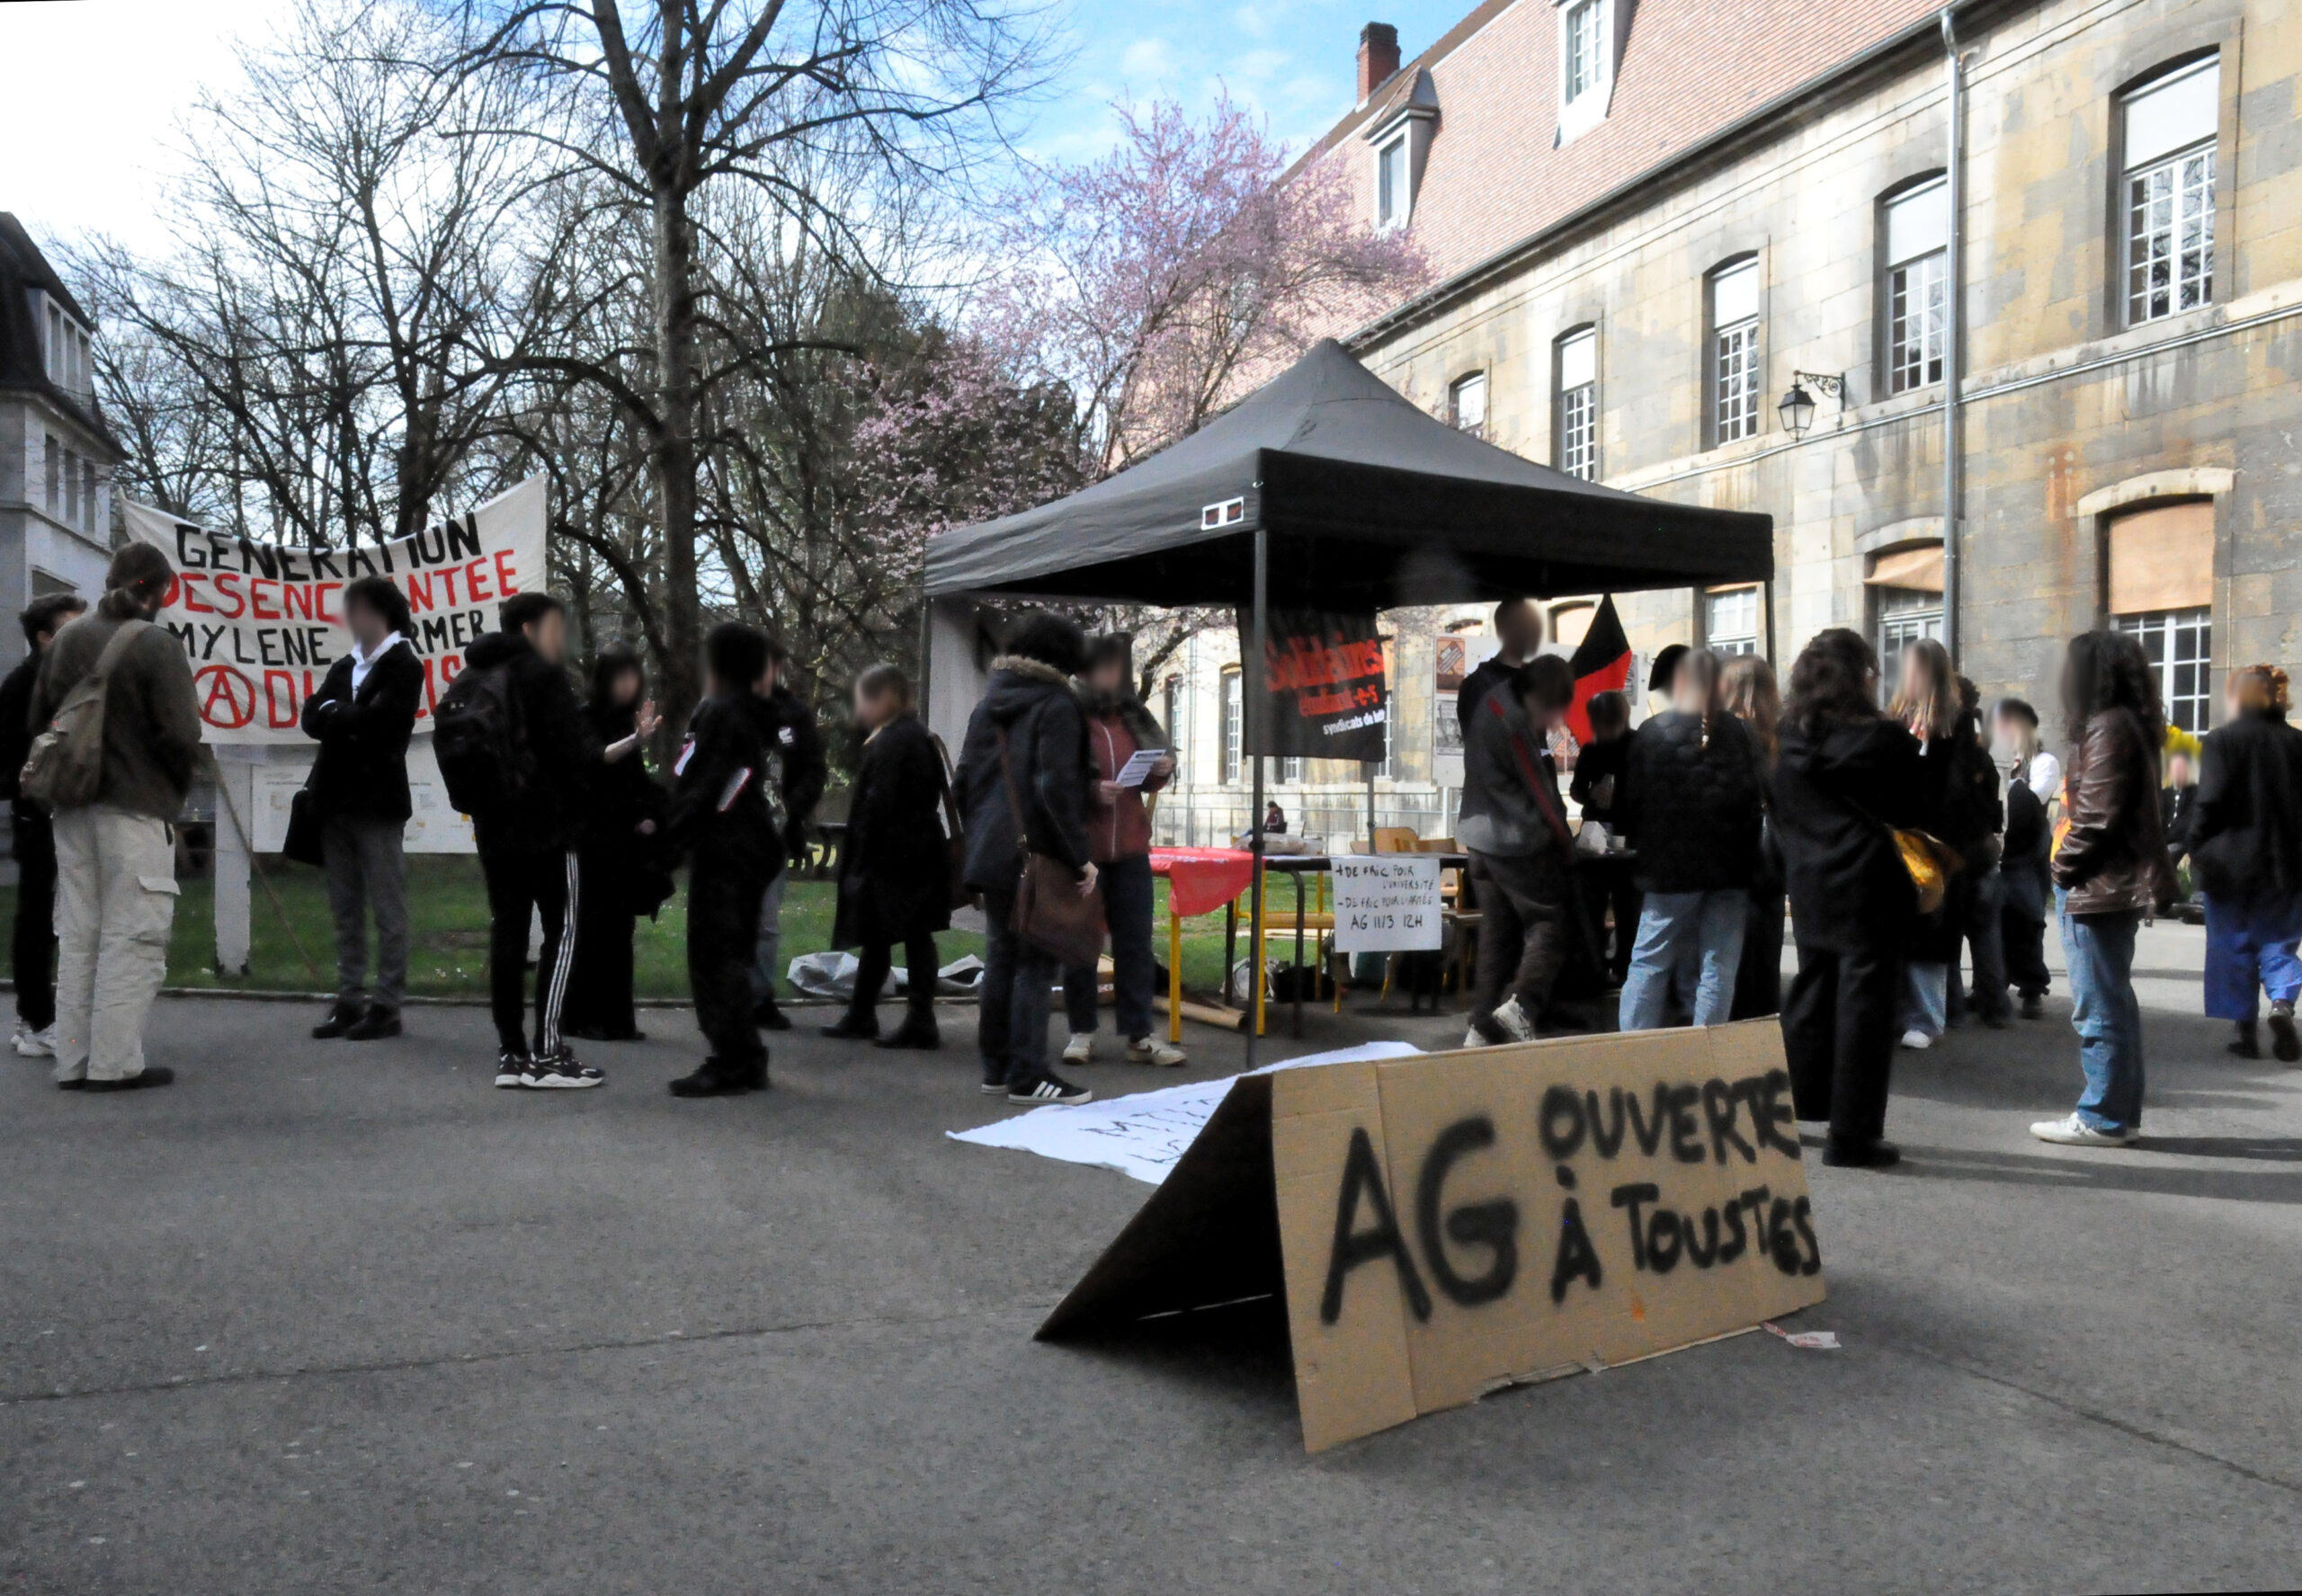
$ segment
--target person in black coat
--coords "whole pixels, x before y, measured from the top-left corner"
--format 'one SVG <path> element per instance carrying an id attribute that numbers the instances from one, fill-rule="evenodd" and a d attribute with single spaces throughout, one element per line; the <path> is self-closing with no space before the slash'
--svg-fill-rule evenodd
<path id="1" fill-rule="evenodd" d="M 1632 965 L 1620 998 L 1619 1027 L 1625 1031 L 1661 1028 L 1673 988 L 1695 1025 L 1722 1024 L 1729 1016 L 1745 933 L 1751 887 L 1756 877 L 1762 811 L 1758 754 L 1750 733 L 1720 702 L 1718 657 L 1708 649 L 1693 649 L 1681 658 L 1673 685 L 1673 708 L 1645 721 L 1633 736 L 1616 798 L 1615 814 L 1636 851 L 1635 879 L 1644 899 Z"/>
<path id="2" fill-rule="evenodd" d="M 597 1040 L 641 1040 L 633 998 L 635 918 L 640 914 L 653 914 L 673 888 L 661 862 L 658 838 L 666 802 L 664 790 L 647 771 L 644 746 L 661 723 L 653 702 L 647 699 L 643 663 L 633 648 L 620 643 L 602 648 L 595 659 L 585 717 L 592 741 L 601 751 L 589 788 L 590 812 L 578 851 L 584 888 L 579 903 L 576 959 L 561 1023 L 569 1035 Z"/>
<path id="3" fill-rule="evenodd" d="M 1950 1026 L 1962 1024 L 1968 1006 L 1992 1029 L 2003 1029 L 2012 1016 L 2002 923 L 2003 884 L 1998 872 L 2005 819 L 2002 777 L 1982 724 L 1978 689 L 1969 678 L 1955 676 L 1960 706 L 1948 749 L 1950 758 L 1940 801 L 1936 835 L 1957 852 L 1962 868 L 1953 875 L 1934 950 L 1945 960 L 1945 1019 Z M 1961 950 L 1971 951 L 1974 979 L 1970 991 L 1962 983 Z"/>
<path id="4" fill-rule="evenodd" d="M 854 993 L 845 1016 L 823 1030 L 827 1037 L 874 1039 L 882 1048 L 933 1049 L 941 1047 L 932 1003 L 938 961 L 934 936 L 950 925 L 950 883 L 942 812 L 947 790 L 944 756 L 932 733 L 913 713 L 911 686 L 898 667 L 882 663 L 861 673 L 853 689 L 855 723 L 867 732 L 852 795 L 839 884 L 832 946 L 861 948 Z M 892 947 L 904 945 L 906 967 L 906 1016 L 901 1028 L 880 1038 L 875 1005 L 892 967 Z"/>
<path id="5" fill-rule="evenodd" d="M 1729 1018 L 1736 1020 L 1778 1015 L 1781 1006 L 1781 958 L 1787 907 L 1780 853 L 1770 816 L 1762 821 L 1756 874 L 1750 890 L 1743 949 Z M 1782 707 L 1777 679 L 1770 661 L 1754 653 L 1728 659 L 1722 671 L 1722 698 L 1726 708 L 1750 731 L 1763 806 L 1771 810 L 1773 766 L 1779 751 Z"/>
<path id="6" fill-rule="evenodd" d="M 341 598 L 344 620 L 354 639 L 352 651 L 336 661 L 301 711 L 302 730 L 321 745 L 308 784 L 320 818 L 325 865 L 337 954 L 337 996 L 329 1014 L 311 1030 L 314 1037 L 361 1040 L 399 1035 L 407 964 L 408 928 L 403 846 L 405 826 L 412 812 L 405 760 L 424 686 L 424 669 L 408 638 L 414 626 L 405 595 L 390 579 L 371 575 L 349 583 Z M 376 926 L 377 981 L 371 993 L 366 987 L 368 956 L 366 919 L 371 906 Z"/>
<path id="7" fill-rule="evenodd" d="M 20 868 L 13 940 L 13 966 L 17 1020 L 13 1043 L 15 1053 L 29 1057 L 53 1057 L 56 1012 L 54 905 L 57 867 L 53 831 L 47 809 L 21 794 L 21 775 L 35 730 L 31 722 L 31 702 L 41 661 L 56 633 L 88 607 L 78 595 L 67 593 L 40 597 L 23 611 L 21 620 L 28 646 L 25 657 L 0 683 L 0 787 L 11 802 L 12 852 Z"/>
<path id="8" fill-rule="evenodd" d="M 1035 611 L 1021 620 L 1002 655 L 995 659 L 985 693 L 970 718 L 958 771 L 959 805 L 967 828 L 965 882 L 983 894 L 987 943 L 978 1024 L 984 1091 L 1025 1104 L 1086 1102 L 1092 1092 L 1053 1074 L 1045 1061 L 1050 989 L 1059 975 L 1057 958 L 1020 938 L 1011 923 L 1025 859 L 1019 843 L 1077 872 L 1076 891 L 1092 896 L 1097 878 L 1084 823 L 1091 775 L 1084 712 L 1070 681 L 1085 664 L 1086 641 L 1078 626 L 1058 616 Z"/>
<path id="9" fill-rule="evenodd" d="M 781 865 L 782 836 L 775 810 L 770 749 L 761 736 L 756 703 L 763 693 L 769 640 L 757 629 L 731 621 L 714 628 L 707 639 L 709 695 L 695 711 L 675 765 L 675 781 L 665 829 L 669 857 L 689 857 L 688 967 L 697 1020 L 712 1050 L 695 1072 L 669 1083 L 672 1094 L 682 1097 L 723 1096 L 768 1089 L 768 1058 L 754 1016 L 751 974 L 763 887 Z"/>
<path id="10" fill-rule="evenodd" d="M 1628 974 L 1641 905 L 1631 859 L 1620 849 L 1606 854 L 1590 849 L 1596 835 L 1611 836 L 1619 830 L 1615 804 L 1630 745 L 1628 697 L 1619 691 L 1593 693 L 1586 709 L 1595 740 L 1577 752 L 1568 793 L 1580 807 L 1583 831 L 1579 833 L 1575 868 L 1596 950 L 1606 950 L 1606 974 L 1611 986 L 1621 987 Z M 1611 909 L 1613 946 L 1609 950 L 1603 923 Z"/>
<path id="11" fill-rule="evenodd" d="M 1916 740 L 1876 707 L 1877 659 L 1867 641 L 1847 629 L 1833 628 L 1810 641 L 1793 666 L 1773 784 L 1771 818 L 1783 860 L 1798 969 L 1784 1004 L 1781 1023 L 1797 1114 L 1800 1119 L 1830 1122 L 1823 1158 L 1831 1164 L 1884 1168 L 1900 1156 L 1883 1134 L 1906 944 L 1916 912 L 1916 894 L 1887 828 L 1928 821 Z"/>
<path id="12" fill-rule="evenodd" d="M 792 1022 L 781 1011 L 775 997 L 781 969 L 781 914 L 790 866 L 807 858 L 807 826 L 824 790 L 828 772 L 826 752 L 812 711 L 784 679 L 790 660 L 781 641 L 772 632 L 764 634 L 769 652 L 768 664 L 748 706 L 769 755 L 769 800 L 782 843 L 773 873 L 763 887 L 753 975 L 756 1021 L 763 1030 L 787 1030 Z"/>
<path id="13" fill-rule="evenodd" d="M 2226 722 L 2205 737 L 2201 772 L 2186 839 L 2206 917 L 2205 1008 L 2208 1016 L 2230 1021 L 2235 1029 L 2230 1048 L 2244 1057 L 2258 1057 L 2258 997 L 2267 992 L 2275 1056 L 2289 1064 L 2302 1059 L 2302 1035 L 2298 1034 L 2294 1006 L 2302 991 L 2302 967 L 2296 952 L 2302 937 L 2302 734 L 2289 724 L 2289 690 L 2285 671 L 2259 664 L 2232 672 L 2226 684 Z"/>

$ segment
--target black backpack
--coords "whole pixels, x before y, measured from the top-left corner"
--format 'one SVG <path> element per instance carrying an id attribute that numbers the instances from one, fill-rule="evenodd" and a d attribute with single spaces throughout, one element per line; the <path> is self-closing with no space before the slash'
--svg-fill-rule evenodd
<path id="1" fill-rule="evenodd" d="M 533 781 L 533 762 L 523 735 L 517 692 L 508 663 L 462 670 L 439 701 L 433 718 L 433 750 L 451 803 L 464 815 L 484 816 L 504 814 L 517 805 Z"/>

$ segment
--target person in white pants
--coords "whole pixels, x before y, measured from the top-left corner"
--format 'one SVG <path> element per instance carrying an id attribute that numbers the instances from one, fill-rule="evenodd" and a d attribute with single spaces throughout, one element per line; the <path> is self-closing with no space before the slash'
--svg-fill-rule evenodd
<path id="1" fill-rule="evenodd" d="M 73 686 L 99 669 L 110 643 L 124 626 L 137 629 L 105 666 L 102 772 L 94 803 L 59 807 L 53 815 L 58 876 L 56 917 L 59 952 L 54 1076 L 61 1088 L 112 1091 L 167 1084 L 174 1073 L 145 1064 L 141 1029 L 163 979 L 176 898 L 173 825 L 188 791 L 201 736 L 193 682 L 183 645 L 165 629 L 151 624 L 174 579 L 166 557 L 150 544 L 129 544 L 112 561 L 105 596 L 94 611 L 65 627 L 49 650 L 33 693 L 31 725 L 45 728 Z"/>

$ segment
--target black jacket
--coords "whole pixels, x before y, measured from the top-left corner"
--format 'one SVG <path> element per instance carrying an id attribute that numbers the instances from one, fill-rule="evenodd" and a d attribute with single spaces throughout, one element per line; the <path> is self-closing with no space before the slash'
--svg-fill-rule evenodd
<path id="1" fill-rule="evenodd" d="M 942 758 L 928 728 L 914 715 L 906 713 L 866 739 L 855 776 L 843 852 L 833 946 L 843 949 L 864 943 L 890 943 L 948 929 L 950 888 L 942 811 L 945 774 Z"/>
<path id="2" fill-rule="evenodd" d="M 1568 793 L 1580 807 L 1584 819 L 1612 826 L 1619 824 L 1617 812 L 1622 795 L 1622 775 L 1633 739 L 1627 735 L 1609 740 L 1595 742 L 1582 748 L 1577 753 Z M 1595 800 L 1601 780 L 1610 777 L 1616 779 L 1608 803 L 1602 805 Z"/>
<path id="3" fill-rule="evenodd" d="M 0 682 L 0 794 L 13 799 L 19 798 L 22 769 L 29 754 L 33 734 L 30 722 L 31 702 L 41 663 L 39 652 L 32 651 Z"/>
<path id="4" fill-rule="evenodd" d="M 422 662 L 404 638 L 378 656 L 355 694 L 352 686 L 354 660 L 347 654 L 332 665 L 317 691 L 307 699 L 301 716 L 302 731 L 321 745 L 310 782 L 322 816 L 406 822 L 412 811 L 405 760 L 424 681 Z"/>
<path id="5" fill-rule="evenodd" d="M 694 872 L 733 869 L 766 883 L 781 867 L 782 856 L 768 797 L 769 758 L 754 707 L 757 696 L 748 693 L 707 698 L 696 708 L 674 766 L 675 775 L 665 828 L 665 844 L 670 859 L 692 855 Z"/>
<path id="6" fill-rule="evenodd" d="M 1709 738 L 1703 739 L 1703 716 L 1673 709 L 1647 718 L 1632 736 L 1616 798 L 1616 819 L 1636 849 L 1635 881 L 1644 892 L 1670 893 L 1749 888 L 1757 876 L 1762 808 L 1757 752 L 1748 731 L 1738 718 L 1721 710 L 1709 717 Z"/>
<path id="7" fill-rule="evenodd" d="M 985 694 L 971 716 L 958 771 L 959 802 L 968 834 L 966 881 L 980 890 L 1012 891 L 1022 875 L 1014 808 L 1020 807 L 1030 848 L 1082 871 L 1091 857 L 1084 820 L 1090 771 L 1085 742 L 1084 713 L 1066 677 L 1052 667 L 1017 655 L 995 658 Z M 1002 766 L 998 733 L 1005 732 L 1018 799 L 1013 807 Z"/>
<path id="8" fill-rule="evenodd" d="M 2235 904 L 2256 904 L 2302 897 L 2302 734 L 2277 714 L 2250 711 L 2212 731 L 2204 741 L 2200 774 L 2186 837 L 2196 878 L 2205 893 Z M 2177 840 L 2171 826 L 2166 836 L 2170 846 Z"/>
<path id="9" fill-rule="evenodd" d="M 586 792 L 588 806 L 582 843 L 584 894 L 607 893 L 605 901 L 635 914 L 651 914 L 671 893 L 661 833 L 666 812 L 665 790 L 648 772 L 642 753 L 637 749 L 611 762 L 604 758 L 605 748 L 632 735 L 637 725 L 634 707 L 593 704 L 583 711 L 592 744 L 602 752 Z M 638 827 L 651 820 L 658 827 L 655 834 L 643 834 Z"/>
<path id="10" fill-rule="evenodd" d="M 1922 771 L 1937 807 L 1931 832 L 1958 852 L 1971 872 L 1986 867 L 1991 842 L 2003 831 L 2004 823 L 1997 769 L 1987 749 L 1977 738 L 1975 717 L 1961 713 L 1947 737 L 1932 740 L 1921 753 Z"/>
<path id="11" fill-rule="evenodd" d="M 1783 860 L 1796 938 L 1803 945 L 1843 953 L 1905 937 L 1916 908 L 1915 893 L 1885 827 L 1923 826 L 1932 820 L 1915 738 L 1893 719 L 1866 718 L 1825 722 L 1813 738 L 1786 723 L 1773 780 L 1771 819 Z"/>
<path id="12" fill-rule="evenodd" d="M 518 733 L 531 777 L 517 813 L 479 820 L 477 839 L 483 848 L 522 851 L 559 851 L 577 844 L 589 811 L 588 787 L 597 756 L 576 691 L 565 670 L 543 659 L 520 633 L 490 632 L 476 639 L 465 655 L 468 670 L 507 664 L 518 717 Z"/>
<path id="13" fill-rule="evenodd" d="M 1457 707 L 1459 723 L 1468 741 L 1474 717 L 1481 702 L 1489 692 L 1503 686 L 1520 667 L 1506 663 L 1499 654 L 1489 657 L 1466 676 L 1459 691 Z"/>
<path id="14" fill-rule="evenodd" d="M 766 698 L 752 697 L 748 707 L 769 753 L 776 788 L 773 804 L 786 859 L 797 860 L 805 856 L 806 828 L 824 792 L 827 776 L 826 749 L 812 713 L 806 704 L 780 682 Z"/>
<path id="15" fill-rule="evenodd" d="M 2198 816 L 2197 798 L 2200 788 L 2194 784 L 2187 787 L 2164 786 L 2161 789 L 2163 831 L 2170 857 L 2178 860 L 2190 851 Z"/>

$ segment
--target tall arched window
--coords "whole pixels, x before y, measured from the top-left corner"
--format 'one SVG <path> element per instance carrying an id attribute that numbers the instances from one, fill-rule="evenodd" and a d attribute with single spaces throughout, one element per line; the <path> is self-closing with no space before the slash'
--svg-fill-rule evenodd
<path id="1" fill-rule="evenodd" d="M 1713 443 L 1726 443 L 1754 435 L 1760 428 L 1760 270 L 1756 256 L 1744 256 L 1714 269 L 1706 281 L 1708 325 L 1707 384 Z"/>
<path id="2" fill-rule="evenodd" d="M 1586 325 L 1560 335 L 1555 345 L 1555 459 L 1558 469 L 1568 475 L 1594 481 L 1600 476 L 1596 400 L 1596 328 Z"/>
<path id="3" fill-rule="evenodd" d="M 1901 393 L 1941 382 L 1948 308 L 1947 288 L 1948 193 L 1944 179 L 1937 175 L 1905 187 L 1885 199 L 1881 214 L 1882 257 L 1886 272 L 1882 290 L 1885 332 L 1883 352 L 1888 393 Z"/>
<path id="4" fill-rule="evenodd" d="M 2218 57 L 2210 56 L 2162 72 L 2122 95 L 2119 109 L 2123 198 L 2126 319 L 2132 325 L 2213 302 L 2216 147 L 2220 100 Z"/>

